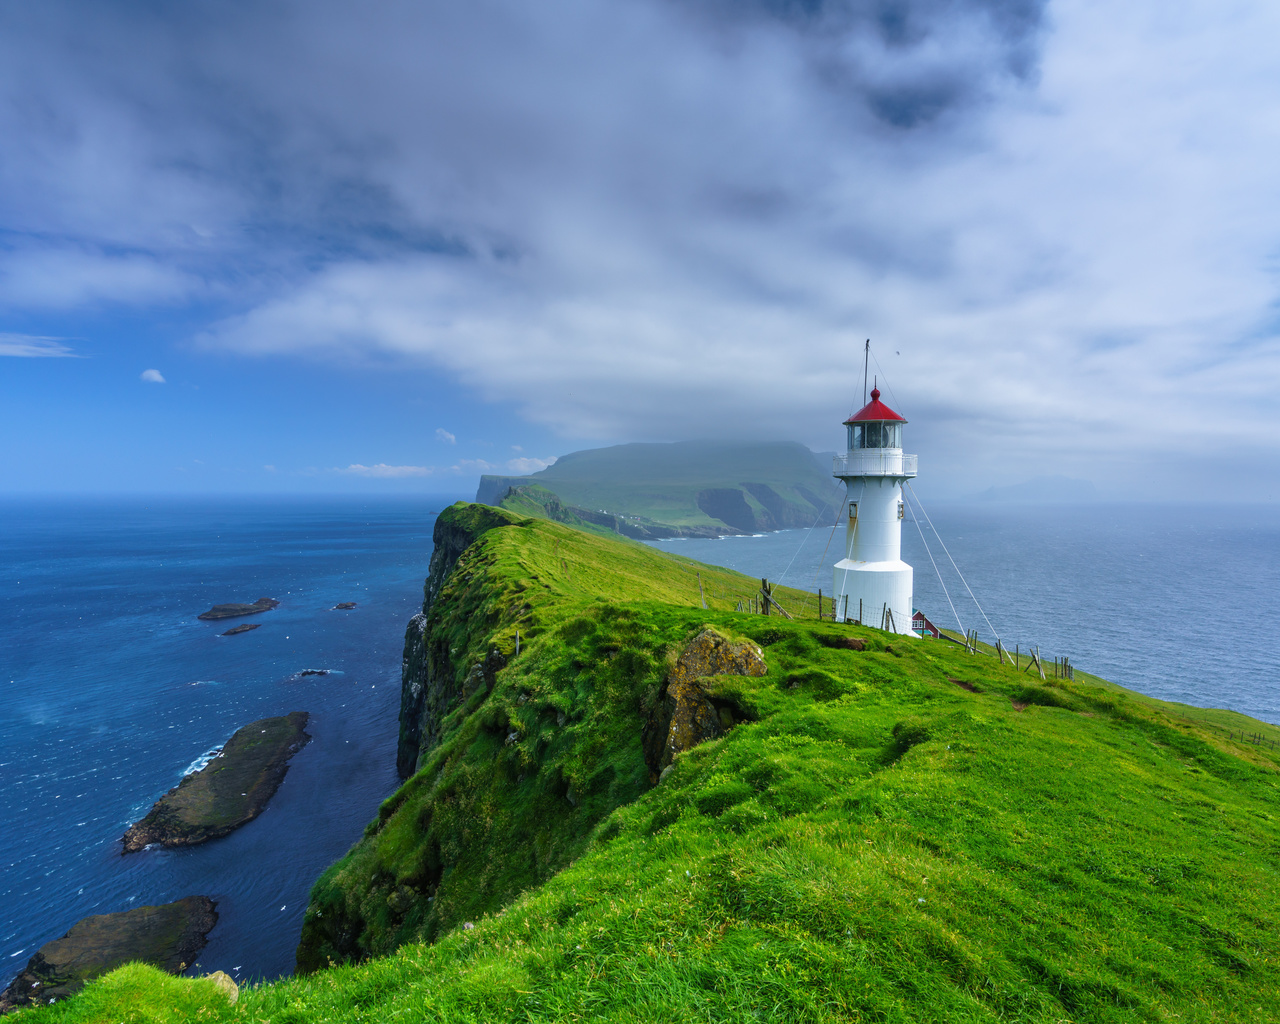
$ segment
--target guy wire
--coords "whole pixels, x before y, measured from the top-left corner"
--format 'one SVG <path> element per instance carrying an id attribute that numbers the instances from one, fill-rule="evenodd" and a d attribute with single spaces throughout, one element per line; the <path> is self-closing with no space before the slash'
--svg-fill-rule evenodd
<path id="1" fill-rule="evenodd" d="M 905 486 L 911 491 L 912 497 L 924 515 L 926 520 L 937 537 L 939 542 L 970 596 L 995 638 L 999 641 L 1000 637 L 979 603 L 954 560 L 920 500 L 908 481 Z"/>

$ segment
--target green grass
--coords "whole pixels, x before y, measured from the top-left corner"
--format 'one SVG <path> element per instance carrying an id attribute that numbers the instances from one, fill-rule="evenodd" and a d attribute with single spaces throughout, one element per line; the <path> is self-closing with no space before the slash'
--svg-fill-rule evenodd
<path id="1" fill-rule="evenodd" d="M 441 597 L 439 629 L 484 623 L 468 652 L 530 636 L 489 693 L 474 693 L 454 711 L 442 743 L 385 807 L 362 841 L 317 884 L 306 927 L 345 913 L 374 957 L 246 990 L 234 1009 L 200 986 L 136 967 L 111 974 L 65 1004 L 21 1015 L 16 1020 L 459 1021 L 1251 1021 L 1280 1019 L 1280 773 L 1271 748 L 1233 740 L 1202 712 L 1152 700 L 1088 677 L 1043 681 L 943 642 L 900 638 L 865 628 L 733 613 L 734 595 L 749 583 L 737 575 L 543 521 L 510 519 L 465 554 Z M 673 656 L 706 626 L 760 644 L 770 671 L 763 678 L 718 677 L 707 686 L 740 709 L 742 724 L 681 756 L 662 784 L 650 785 L 639 737 Z M 701 609 L 694 573 L 701 571 L 711 608 Z M 863 652 L 834 645 L 851 636 L 866 640 Z"/>

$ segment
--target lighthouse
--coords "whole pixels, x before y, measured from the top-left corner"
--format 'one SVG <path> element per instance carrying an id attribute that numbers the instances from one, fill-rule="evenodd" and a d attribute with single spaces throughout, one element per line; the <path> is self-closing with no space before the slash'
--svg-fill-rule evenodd
<path id="1" fill-rule="evenodd" d="M 871 390 L 871 401 L 844 423 L 847 429 L 847 453 L 834 458 L 833 475 L 845 482 L 847 491 L 847 521 L 844 558 L 834 566 L 834 591 L 837 617 L 912 636 L 913 592 L 913 568 L 901 560 L 901 527 L 905 514 L 903 484 L 917 475 L 917 456 L 903 454 L 902 433 L 906 419 L 880 401 L 879 388 Z"/>

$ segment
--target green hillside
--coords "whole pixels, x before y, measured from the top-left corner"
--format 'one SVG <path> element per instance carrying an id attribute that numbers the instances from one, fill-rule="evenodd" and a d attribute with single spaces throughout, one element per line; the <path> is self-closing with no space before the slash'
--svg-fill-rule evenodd
<path id="1" fill-rule="evenodd" d="M 797 443 L 684 442 L 669 444 L 631 444 L 576 452 L 565 456 L 546 469 L 527 477 L 483 476 L 476 497 L 480 503 L 502 505 L 510 489 L 534 486 L 556 495 L 580 519 L 630 536 L 647 538 L 681 535 L 715 535 L 811 526 L 818 515 L 830 516 L 837 495 L 828 460 Z"/>
<path id="2" fill-rule="evenodd" d="M 362 840 L 314 886 L 295 977 L 243 991 L 234 1008 L 206 981 L 176 979 L 139 965 L 114 972 L 64 1004 L 16 1015 L 16 1021 L 756 1021 L 1252 1021 L 1280 1019 L 1280 774 L 1272 748 L 1230 738 L 1226 728 L 1269 728 L 1223 711 L 1210 724 L 1077 671 L 1076 681 L 1042 680 L 956 646 L 818 620 L 800 593 L 777 594 L 795 621 L 734 610 L 759 581 L 554 522 L 461 504 L 441 515 L 436 544 L 462 553 L 434 561 L 424 635 L 452 660 L 457 697 L 423 728 L 416 772 L 384 805 Z"/>

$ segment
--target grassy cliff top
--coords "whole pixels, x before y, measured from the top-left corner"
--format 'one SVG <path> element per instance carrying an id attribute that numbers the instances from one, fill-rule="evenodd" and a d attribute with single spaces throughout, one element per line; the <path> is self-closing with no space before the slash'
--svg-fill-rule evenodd
<path id="1" fill-rule="evenodd" d="M 303 937 L 317 966 L 330 940 L 369 958 L 245 990 L 234 1008 L 196 983 L 134 966 L 94 983 L 74 1000 L 18 1017 L 21 1021 L 195 1020 L 245 1021 L 610 1020 L 983 1021 L 1254 1021 L 1280 1018 L 1280 763 L 1270 748 L 1236 741 L 1170 706 L 1088 678 L 1043 681 L 952 645 L 804 618 L 794 621 L 733 612 L 735 597 L 753 581 L 633 544 L 488 509 L 488 531 L 461 557 L 432 610 L 431 629 L 474 661 L 496 647 L 506 656 L 492 686 L 464 694 L 421 770 L 387 801 L 361 841 L 316 884 Z M 707 694 L 732 713 L 729 731 L 682 754 L 657 784 L 645 760 L 644 733 L 663 702 L 665 677 L 690 640 L 707 629 L 760 647 L 767 673 L 702 679 Z M 710 607 L 703 611 L 696 586 L 699 571 Z"/>

